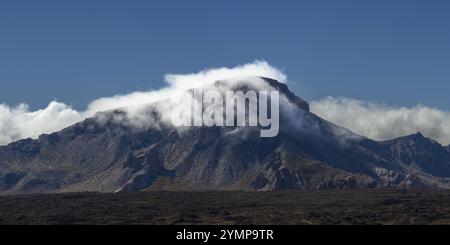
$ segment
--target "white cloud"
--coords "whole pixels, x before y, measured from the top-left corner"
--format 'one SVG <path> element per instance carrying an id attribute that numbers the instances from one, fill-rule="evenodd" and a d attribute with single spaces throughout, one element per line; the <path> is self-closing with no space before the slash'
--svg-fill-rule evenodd
<path id="1" fill-rule="evenodd" d="M 43 133 L 50 133 L 59 130 L 83 119 L 83 113 L 81 113 L 60 102 L 53 101 L 44 109 L 31 112 L 26 104 L 21 104 L 15 107 L 10 107 L 0 103 L 0 145 L 9 143 L 16 140 L 28 137 L 36 137 Z"/>
<path id="2" fill-rule="evenodd" d="M 96 99 L 89 104 L 86 110 L 82 111 L 78 111 L 63 103 L 54 101 L 49 103 L 47 108 L 35 111 L 30 111 L 27 104 L 23 104 L 13 107 L 4 104 L 0 104 L 0 146 L 17 140 L 30 137 L 35 139 L 41 134 L 55 132 L 89 117 L 93 116 L 96 112 L 145 104 L 169 98 L 175 94 L 191 88 L 207 85 L 219 80 L 255 76 L 262 76 L 272 78 L 286 83 L 286 76 L 281 71 L 264 61 L 256 61 L 251 63 L 246 64 L 232 68 L 212 68 L 203 70 L 197 73 L 187 74 L 166 74 L 165 79 L 167 85 L 164 89 L 149 91 L 139 91 L 128 94 L 114 96 Z M 134 111 L 132 119 L 135 121 L 142 122 L 143 118 L 136 118 L 136 111 Z"/>
<path id="3" fill-rule="evenodd" d="M 377 104 L 364 102 L 359 100 L 348 98 L 337 98 L 329 97 L 318 101 L 311 102 L 311 111 L 327 120 L 348 128 L 357 133 L 377 140 L 386 140 L 419 132 L 421 132 L 425 135 L 436 140 L 445 145 L 450 144 L 450 112 L 437 109 L 421 105 L 409 108 L 405 107 L 393 107 Z"/>
<path id="4" fill-rule="evenodd" d="M 160 90 L 146 91 L 139 91 L 128 94 L 102 98 L 92 101 L 84 111 L 78 111 L 63 103 L 54 101 L 50 103 L 45 109 L 30 111 L 27 105 L 23 104 L 13 107 L 0 103 L 0 146 L 24 138 L 37 138 L 40 134 L 55 132 L 89 117 L 93 116 L 96 112 L 145 104 L 170 98 L 175 94 L 191 88 L 209 85 L 218 80 L 256 76 L 262 76 L 272 78 L 284 83 L 288 80 L 284 73 L 263 61 L 256 61 L 232 68 L 214 68 L 206 69 L 197 73 L 187 74 L 169 74 L 165 76 L 167 86 Z M 420 105 L 411 108 L 399 107 L 393 107 L 365 102 L 348 98 L 329 98 L 311 102 L 311 110 L 323 118 L 348 128 L 359 134 L 378 140 L 384 140 L 415 133 L 419 131 L 432 138 L 444 144 L 450 144 L 450 112 L 445 111 Z M 127 110 L 128 122 L 140 124 L 148 123 L 148 118 L 142 116 L 142 110 Z M 161 110 L 166 111 L 172 109 L 167 105 L 162 105 Z"/>
<path id="5" fill-rule="evenodd" d="M 201 71 L 197 73 L 189 74 L 177 75 L 169 74 L 165 76 L 165 80 L 170 84 L 170 87 L 183 91 L 190 88 L 203 86 L 215 81 L 223 79 L 232 79 L 246 77 L 256 76 L 272 78 L 282 83 L 286 83 L 287 76 L 276 68 L 273 67 L 264 61 L 255 61 L 255 62 L 232 68 L 212 68 Z"/>

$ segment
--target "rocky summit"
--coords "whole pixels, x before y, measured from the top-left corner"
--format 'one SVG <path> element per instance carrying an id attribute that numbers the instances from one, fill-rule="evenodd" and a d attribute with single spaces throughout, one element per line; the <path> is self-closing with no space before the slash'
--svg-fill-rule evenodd
<path id="1" fill-rule="evenodd" d="M 437 187 L 450 188 L 450 147 L 445 147 L 419 133 L 389 141 L 379 142 L 361 136 L 327 121 L 310 112 L 308 103 L 291 92 L 286 85 L 271 79 L 262 78 L 266 86 L 278 91 L 283 98 L 280 111 L 280 129 L 277 137 L 261 138 L 257 129 L 253 127 L 194 127 L 181 129 L 159 122 L 159 114 L 152 109 L 157 103 L 148 106 L 147 112 L 152 123 L 140 128 L 114 119 L 126 112 L 118 110 L 99 113 L 95 116 L 55 133 L 42 135 L 37 139 L 25 139 L 0 147 L 0 194 L 72 192 L 94 191 L 99 192 L 134 192 L 146 190 L 244 190 L 266 191 L 285 189 L 312 189 Z M 242 81 L 230 87 L 239 90 L 258 90 L 254 83 Z M 228 81 L 218 81 L 211 86 L 219 87 Z"/>

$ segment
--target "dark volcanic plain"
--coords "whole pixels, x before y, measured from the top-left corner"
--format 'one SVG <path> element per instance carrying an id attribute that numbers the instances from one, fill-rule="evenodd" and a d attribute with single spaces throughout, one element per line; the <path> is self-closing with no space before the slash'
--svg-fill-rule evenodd
<path id="1" fill-rule="evenodd" d="M 132 193 L 103 194 L 95 193 L 78 193 L 6 196 L 0 197 L 0 224 L 138 224 L 163 224 L 174 225 L 197 224 L 284 224 L 316 225 L 325 224 L 386 224 L 450 224 L 450 190 L 428 189 L 416 190 L 370 189 L 372 190 L 306 190 L 263 192 L 173 192 L 156 191 Z"/>

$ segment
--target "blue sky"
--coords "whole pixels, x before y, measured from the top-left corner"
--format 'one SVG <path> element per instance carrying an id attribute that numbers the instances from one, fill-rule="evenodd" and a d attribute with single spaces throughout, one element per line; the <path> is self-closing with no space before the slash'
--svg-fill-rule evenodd
<path id="1" fill-rule="evenodd" d="M 90 101 L 98 97 L 162 87 L 164 73 L 189 73 L 210 67 L 233 66 L 263 59 L 286 72 L 296 93 L 309 100 L 315 100 L 327 96 L 342 96 L 399 106 L 413 106 L 419 103 L 450 110 L 449 96 L 450 84 L 450 1 L 383 0 L 371 1 L 334 1 L 330 0 L 302 1 L 172 1 L 101 1 L 97 0 L 57 1 L 1 0 L 0 5 L 0 102 L 12 105 L 25 101 L 33 108 L 43 108 L 54 98 L 81 109 Z"/>

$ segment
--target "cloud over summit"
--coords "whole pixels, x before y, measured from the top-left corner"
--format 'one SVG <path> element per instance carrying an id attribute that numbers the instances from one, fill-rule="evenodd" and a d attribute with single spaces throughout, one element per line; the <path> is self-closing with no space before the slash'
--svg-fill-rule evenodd
<path id="1" fill-rule="evenodd" d="M 40 134 L 55 132 L 92 116 L 97 112 L 146 104 L 169 98 L 173 95 L 191 88 L 199 87 L 211 84 L 218 80 L 254 76 L 262 76 L 272 78 L 286 83 L 286 75 L 282 72 L 265 61 L 255 61 L 253 62 L 231 68 L 213 68 L 205 69 L 199 72 L 190 74 L 169 74 L 165 75 L 165 81 L 168 85 L 160 90 L 144 91 L 138 91 L 127 94 L 117 95 L 110 97 L 99 98 L 91 102 L 84 111 L 77 111 L 70 106 L 61 102 L 54 101 L 50 102 L 46 108 L 34 111 L 30 111 L 28 105 L 24 103 L 15 106 L 11 106 L 4 104 L 0 104 L 0 145 L 4 145 L 23 138 L 37 138 Z"/>
<path id="2" fill-rule="evenodd" d="M 29 107 L 25 103 L 15 106 L 11 106 L 4 104 L 0 104 L 0 146 L 17 140 L 30 137 L 37 138 L 40 134 L 58 131 L 93 115 L 97 112 L 146 104 L 166 99 L 176 94 L 192 88 L 209 85 L 218 80 L 257 76 L 270 77 L 286 84 L 287 77 L 283 72 L 264 61 L 257 61 L 232 68 L 211 68 L 190 74 L 167 74 L 164 78 L 168 86 L 158 90 L 144 91 L 138 91 L 131 93 L 96 99 L 87 106 L 86 110 L 78 111 L 63 102 L 51 101 L 46 108 L 34 111 L 30 111 Z M 411 108 L 401 107 L 393 107 L 365 102 L 349 98 L 335 98 L 330 97 L 311 102 L 311 111 L 324 118 L 339 125 L 346 127 L 359 134 L 378 140 L 384 140 L 415 133 L 419 131 L 432 138 L 444 144 L 450 144 L 450 112 L 443 111 L 438 109 L 420 105 Z"/>

